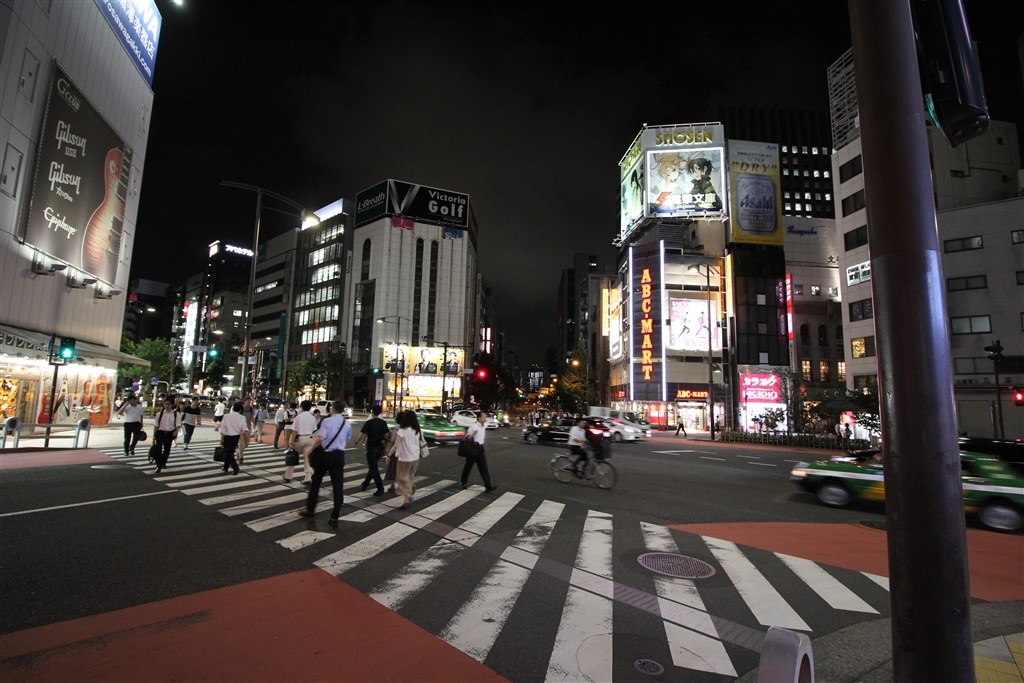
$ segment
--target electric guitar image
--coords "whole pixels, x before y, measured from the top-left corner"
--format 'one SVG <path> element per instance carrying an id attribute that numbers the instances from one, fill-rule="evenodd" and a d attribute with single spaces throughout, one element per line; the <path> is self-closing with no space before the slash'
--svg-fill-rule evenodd
<path id="1" fill-rule="evenodd" d="M 106 280 L 112 282 L 116 273 L 116 264 L 119 254 L 129 177 L 131 170 L 131 149 L 126 149 L 123 154 L 119 149 L 113 148 L 108 151 L 104 163 L 104 176 L 105 196 L 88 221 L 83 241 L 81 261 L 83 270 L 102 277 Z"/>

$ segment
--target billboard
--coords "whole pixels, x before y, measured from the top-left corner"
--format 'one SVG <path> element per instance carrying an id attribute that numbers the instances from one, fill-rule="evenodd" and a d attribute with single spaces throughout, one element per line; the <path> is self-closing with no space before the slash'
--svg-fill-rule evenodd
<path id="1" fill-rule="evenodd" d="M 663 280 L 663 255 L 661 251 L 644 256 L 635 256 L 635 249 L 630 249 L 630 336 L 630 379 L 632 400 L 663 400 L 664 390 L 664 362 L 662 306 L 661 307 Z"/>
<path id="2" fill-rule="evenodd" d="M 646 194 L 645 217 L 703 219 L 721 219 L 726 216 L 726 191 L 724 165 L 724 130 L 721 124 L 694 124 L 648 128 L 642 134 L 641 139 L 644 151 Z"/>
<path id="3" fill-rule="evenodd" d="M 782 245 L 784 234 L 782 223 L 779 149 L 778 144 L 732 140 L 729 144 L 729 177 L 731 229 L 731 242 Z"/>
<path id="4" fill-rule="evenodd" d="M 608 334 L 609 354 L 611 360 L 617 360 L 623 357 L 622 293 L 620 287 L 614 286 L 608 292 Z"/>
<path id="5" fill-rule="evenodd" d="M 109 284 L 114 284 L 119 259 L 131 165 L 132 151 L 97 111 L 59 65 L 55 63 L 32 182 L 32 196 L 23 237 L 24 241 L 39 250 Z"/>
<path id="6" fill-rule="evenodd" d="M 97 5 L 135 66 L 151 88 L 162 19 L 154 0 L 96 0 Z"/>
<path id="7" fill-rule="evenodd" d="M 639 157 L 622 175 L 621 184 L 620 231 L 620 238 L 625 238 L 644 217 L 644 165 Z"/>
<path id="8" fill-rule="evenodd" d="M 759 403 L 776 404 L 781 402 L 781 382 L 778 374 L 770 373 L 740 373 L 740 400 L 744 403 Z"/>
<path id="9" fill-rule="evenodd" d="M 357 227 L 377 219 L 386 214 L 412 219 L 416 221 L 446 226 L 466 230 L 469 226 L 469 196 L 461 193 L 393 180 L 388 180 L 357 194 L 355 223 Z"/>
<path id="10" fill-rule="evenodd" d="M 450 376 L 462 375 L 465 368 L 465 350 L 461 348 L 448 347 L 446 356 L 444 347 L 432 347 L 410 346 L 405 344 L 397 345 L 393 343 L 383 344 L 382 353 L 382 366 L 385 370 L 402 372 L 407 375 Z"/>
<path id="11" fill-rule="evenodd" d="M 688 351 L 708 353 L 708 335 L 711 335 L 711 350 L 722 350 L 721 333 L 718 325 L 709 324 L 707 300 L 670 298 L 669 303 L 669 338 L 667 344 L 668 349 L 680 351 Z M 717 310 L 717 301 L 712 297 L 712 320 Z"/>

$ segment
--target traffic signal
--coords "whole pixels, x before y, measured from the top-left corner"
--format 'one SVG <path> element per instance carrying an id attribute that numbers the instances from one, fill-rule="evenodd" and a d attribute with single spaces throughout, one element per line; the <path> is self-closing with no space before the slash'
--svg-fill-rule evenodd
<path id="1" fill-rule="evenodd" d="M 62 337 L 60 343 L 58 354 L 59 358 L 64 361 L 69 361 L 74 359 L 76 354 L 76 339 L 69 337 Z"/>
<path id="2" fill-rule="evenodd" d="M 489 374 L 487 369 L 483 367 L 478 367 L 475 372 L 475 375 L 478 381 L 487 381 Z"/>
<path id="3" fill-rule="evenodd" d="M 371 368 L 371 374 L 375 377 L 379 377 L 381 374 L 381 369 L 378 367 L 375 367 Z"/>
<path id="4" fill-rule="evenodd" d="M 984 350 L 989 358 L 995 361 L 1003 360 L 1002 352 L 1004 349 L 998 339 L 994 344 L 984 347 Z"/>
<path id="5" fill-rule="evenodd" d="M 1011 392 L 1013 396 L 1015 406 L 1024 406 L 1024 389 L 1018 388 L 1013 388 Z"/>
<path id="6" fill-rule="evenodd" d="M 219 354 L 219 350 L 216 348 L 210 348 L 207 352 L 207 356 L 212 359 L 213 359 L 217 358 Z"/>

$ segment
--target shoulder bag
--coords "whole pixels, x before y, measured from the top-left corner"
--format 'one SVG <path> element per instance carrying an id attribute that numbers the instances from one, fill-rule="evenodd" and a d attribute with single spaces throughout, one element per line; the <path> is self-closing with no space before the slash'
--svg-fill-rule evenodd
<path id="1" fill-rule="evenodd" d="M 420 450 L 419 454 L 420 458 L 424 458 L 428 457 L 430 452 L 429 447 L 424 436 L 420 432 Z"/>
<path id="2" fill-rule="evenodd" d="M 461 441 L 458 448 L 457 455 L 464 458 L 473 457 L 477 454 L 477 443 L 472 439 L 468 438 Z"/>

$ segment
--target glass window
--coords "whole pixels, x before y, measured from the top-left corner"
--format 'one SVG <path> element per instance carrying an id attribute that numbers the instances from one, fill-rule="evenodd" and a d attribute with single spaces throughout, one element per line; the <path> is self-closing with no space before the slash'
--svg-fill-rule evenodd
<path id="1" fill-rule="evenodd" d="M 849 161 L 843 164 L 839 167 L 840 173 L 840 182 L 842 183 L 862 173 L 863 172 L 862 161 L 862 157 L 859 155 Z"/>
<path id="2" fill-rule="evenodd" d="M 1016 281 L 1017 285 L 1024 285 L 1024 271 L 1016 271 Z"/>
<path id="3" fill-rule="evenodd" d="M 801 360 L 801 373 L 803 381 L 811 381 L 811 360 Z"/>
<path id="4" fill-rule="evenodd" d="M 875 341 L 873 336 L 855 338 L 851 340 L 851 357 L 856 359 L 875 356 Z"/>
<path id="5" fill-rule="evenodd" d="M 957 317 L 951 318 L 951 334 L 967 334 L 986 333 L 991 332 L 990 317 L 986 315 L 984 316 L 977 316 Z"/>
<path id="6" fill-rule="evenodd" d="M 945 253 L 952 253 L 962 251 L 979 249 L 983 248 L 983 241 L 981 235 L 967 238 L 947 240 L 943 241 Z"/>
<path id="7" fill-rule="evenodd" d="M 865 194 L 863 188 L 842 199 L 842 208 L 843 216 L 851 214 L 865 207 Z"/>
<path id="8" fill-rule="evenodd" d="M 792 210 L 792 204 L 789 202 L 785 202 L 784 204 L 784 208 L 787 212 Z"/>
<path id="9" fill-rule="evenodd" d="M 815 146 L 811 147 L 812 155 L 818 155 L 819 153 L 819 148 Z"/>
<path id="10" fill-rule="evenodd" d="M 813 173 L 813 177 L 815 178 L 819 178 L 821 174 L 820 170 L 814 170 Z"/>
<path id="11" fill-rule="evenodd" d="M 811 198 L 811 193 L 809 192 L 804 192 L 803 197 L 806 200 L 810 200 Z"/>
<path id="12" fill-rule="evenodd" d="M 794 284 L 793 287 L 793 294 L 796 295 L 803 295 L 803 285 L 801 284 Z"/>
<path id="13" fill-rule="evenodd" d="M 845 361 L 837 361 L 836 365 L 837 371 L 837 381 L 841 382 L 845 382 L 846 376 Z"/>
<path id="14" fill-rule="evenodd" d="M 799 203 L 799 202 L 795 204 L 795 210 L 798 211 L 802 211 L 802 203 Z"/>
<path id="15" fill-rule="evenodd" d="M 827 346 L 828 341 L 827 328 L 825 325 L 818 325 L 818 346 Z"/>
<path id="16" fill-rule="evenodd" d="M 810 345 L 810 338 L 809 325 L 805 323 L 800 325 L 800 340 L 801 344 L 806 345 Z"/>
<path id="17" fill-rule="evenodd" d="M 781 152 L 786 153 L 790 152 L 789 151 L 789 146 L 787 145 L 783 145 L 781 148 Z"/>
<path id="18" fill-rule="evenodd" d="M 868 244 L 868 235 L 867 226 L 864 225 L 844 233 L 844 245 L 846 252 L 861 246 Z"/>
<path id="19" fill-rule="evenodd" d="M 951 292 L 973 289 L 983 289 L 987 288 L 987 279 L 983 274 L 978 276 L 951 278 L 947 279 L 947 290 Z"/>
<path id="20" fill-rule="evenodd" d="M 821 292 L 821 287 L 817 285 L 810 285 L 810 296 L 820 296 Z"/>
<path id="21" fill-rule="evenodd" d="M 831 297 L 838 297 L 839 295 L 839 288 L 837 287 L 828 287 L 828 296 Z"/>
<path id="22" fill-rule="evenodd" d="M 782 170 L 782 174 L 785 176 L 789 176 L 790 175 L 788 167 L 784 167 Z"/>
<path id="23" fill-rule="evenodd" d="M 756 305 L 761 306 L 766 305 L 766 294 L 756 294 Z"/>
<path id="24" fill-rule="evenodd" d="M 1012 230 L 1011 233 L 1011 240 L 1012 244 L 1019 244 L 1024 243 L 1024 230 Z"/>
<path id="25" fill-rule="evenodd" d="M 802 145 L 804 146 L 801 146 L 801 153 L 804 154 L 808 154 L 808 148 L 806 145 Z"/>
<path id="26" fill-rule="evenodd" d="M 828 170 L 824 170 L 823 173 L 823 177 L 826 178 L 830 178 L 830 171 Z"/>
<path id="27" fill-rule="evenodd" d="M 831 201 L 832 200 L 832 196 L 831 193 L 825 193 L 824 195 L 824 199 L 827 201 Z"/>
<path id="28" fill-rule="evenodd" d="M 819 381 L 824 382 L 829 382 L 829 363 L 826 361 L 819 361 Z"/>

